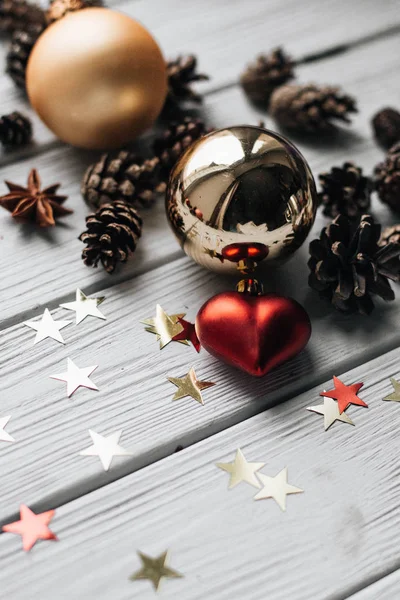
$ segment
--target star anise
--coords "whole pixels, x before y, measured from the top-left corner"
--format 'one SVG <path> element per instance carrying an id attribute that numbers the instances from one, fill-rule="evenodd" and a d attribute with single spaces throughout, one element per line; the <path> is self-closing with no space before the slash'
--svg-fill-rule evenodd
<path id="1" fill-rule="evenodd" d="M 0 198 L 0 205 L 12 213 L 12 217 L 24 222 L 33 222 L 42 227 L 55 226 L 55 218 L 64 216 L 73 212 L 73 211 L 62 206 L 67 197 L 55 194 L 61 184 L 55 184 L 41 190 L 41 181 L 38 173 L 36 169 L 32 169 L 28 177 L 27 188 L 7 181 L 5 182 L 10 192 Z"/>

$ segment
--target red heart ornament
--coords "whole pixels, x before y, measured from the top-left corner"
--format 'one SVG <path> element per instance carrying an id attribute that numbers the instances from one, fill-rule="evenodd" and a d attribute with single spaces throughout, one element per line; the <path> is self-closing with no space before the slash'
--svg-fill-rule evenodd
<path id="1" fill-rule="evenodd" d="M 302 306 L 294 300 L 276 295 L 252 296 L 246 293 L 228 292 L 216 295 L 206 302 L 199 311 L 196 318 L 196 332 L 202 346 L 210 353 L 218 358 L 255 376 L 263 376 L 273 368 L 299 353 L 306 345 L 311 335 L 311 325 L 308 315 Z"/>

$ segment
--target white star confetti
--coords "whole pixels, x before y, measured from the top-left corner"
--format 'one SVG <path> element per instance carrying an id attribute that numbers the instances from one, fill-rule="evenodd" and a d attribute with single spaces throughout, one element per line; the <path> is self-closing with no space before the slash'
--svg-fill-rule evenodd
<path id="1" fill-rule="evenodd" d="M 60 307 L 77 312 L 76 313 L 76 324 L 78 324 L 82 321 L 88 316 L 92 316 L 101 319 L 105 320 L 106 318 L 97 307 L 104 301 L 105 297 L 92 298 L 88 298 L 78 287 L 76 293 L 76 300 L 72 302 L 60 304 Z"/>
<path id="2" fill-rule="evenodd" d="M 80 455 L 85 456 L 98 456 L 102 464 L 105 471 L 108 471 L 114 456 L 128 456 L 133 454 L 121 447 L 118 443 L 122 434 L 121 430 L 114 433 L 108 436 L 103 436 L 89 429 L 89 433 L 93 441 L 93 445 L 80 452 Z"/>
<path id="3" fill-rule="evenodd" d="M 15 439 L 9 434 L 5 431 L 5 428 L 7 424 L 11 417 L 10 416 L 7 416 L 0 418 L 0 441 L 11 442 L 15 442 Z"/>
<path id="4" fill-rule="evenodd" d="M 57 380 L 62 381 L 67 383 L 67 396 L 69 397 L 80 387 L 85 387 L 94 390 L 98 390 L 98 387 L 88 378 L 94 371 L 98 365 L 81 368 L 77 367 L 75 363 L 69 358 L 67 360 L 67 371 L 60 374 L 50 376 L 50 378 Z"/>
<path id="5" fill-rule="evenodd" d="M 287 482 L 287 466 L 274 477 L 267 476 L 262 473 L 257 474 L 263 486 L 263 488 L 254 496 L 254 500 L 258 500 L 272 498 L 276 501 L 280 508 L 284 511 L 286 510 L 286 495 L 302 493 L 304 490 L 301 489 L 292 485 Z"/>
<path id="6" fill-rule="evenodd" d="M 324 416 L 324 427 L 325 431 L 328 430 L 335 421 L 340 421 L 354 426 L 353 422 L 348 415 L 344 412 L 340 415 L 338 403 L 334 400 L 328 397 L 324 397 L 324 404 L 313 406 L 307 407 L 306 410 L 319 414 Z"/>
<path id="7" fill-rule="evenodd" d="M 34 344 L 36 344 L 41 341 L 49 337 L 65 345 L 65 343 L 59 331 L 71 323 L 71 321 L 54 321 L 47 307 L 44 312 L 40 321 L 29 321 L 22 323 L 25 325 L 33 329 L 37 332 L 35 337 Z"/>

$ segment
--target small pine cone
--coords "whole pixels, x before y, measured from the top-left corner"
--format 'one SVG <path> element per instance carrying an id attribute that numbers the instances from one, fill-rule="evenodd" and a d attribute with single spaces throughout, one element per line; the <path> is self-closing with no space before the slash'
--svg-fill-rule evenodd
<path id="1" fill-rule="evenodd" d="M 176 60 L 167 61 L 168 95 L 167 99 L 177 104 L 183 101 L 188 101 L 201 102 L 202 98 L 192 90 L 191 86 L 194 82 L 209 80 L 208 76 L 204 74 L 200 74 L 196 72 L 197 66 L 197 58 L 192 55 L 178 56 Z"/>
<path id="2" fill-rule="evenodd" d="M 379 242 L 379 246 L 384 246 L 390 243 L 400 244 L 400 223 L 395 225 L 386 227 L 382 232 Z"/>
<path id="3" fill-rule="evenodd" d="M 327 227 L 323 228 L 320 238 L 312 241 L 309 248 L 311 257 L 307 263 L 310 269 L 309 282 L 310 287 L 319 292 L 321 297 L 330 300 L 335 308 L 344 312 L 359 312 L 363 314 L 370 314 L 374 307 L 371 296 L 375 294 L 388 301 L 394 300 L 394 293 L 388 280 L 400 281 L 400 245 L 391 243 L 382 248 L 378 244 L 380 237 L 381 226 L 369 215 L 363 215 L 359 224 L 356 229 L 345 216 L 340 215 Z"/>
<path id="4" fill-rule="evenodd" d="M 208 133 L 212 129 L 207 129 L 203 121 L 189 117 L 185 117 L 182 122 L 171 122 L 163 135 L 155 139 L 153 146 L 154 153 L 160 162 L 160 169 L 159 180 L 165 183 L 168 181 L 171 170 L 180 156 L 192 143 Z"/>
<path id="5" fill-rule="evenodd" d="M 32 24 L 38 24 L 44 27 L 45 23 L 45 13 L 38 5 L 29 3 L 24 0 L 0 0 L 0 31 L 7 32 L 11 34 L 19 30 L 24 30 Z"/>
<path id="6" fill-rule="evenodd" d="M 118 201 L 103 205 L 98 211 L 86 217 L 87 230 L 80 235 L 79 239 L 87 246 L 81 254 L 85 265 L 96 267 L 100 261 L 108 274 L 113 272 L 118 262 L 125 263 L 130 255 L 135 251 L 137 242 L 141 235 L 142 225 L 142 219 L 134 208 L 124 201 Z"/>
<path id="7" fill-rule="evenodd" d="M 385 161 L 377 165 L 374 170 L 375 176 L 375 188 L 381 201 L 389 205 L 392 210 L 400 211 L 400 141 L 388 151 Z"/>
<path id="8" fill-rule="evenodd" d="M 10 114 L 0 117 L 0 142 L 6 147 L 15 147 L 24 145 L 30 142 L 32 137 L 32 125 L 30 119 L 16 111 Z"/>
<path id="9" fill-rule="evenodd" d="M 268 105 L 271 94 L 277 88 L 295 77 L 293 71 L 294 64 L 293 60 L 286 54 L 282 48 L 276 48 L 268 55 L 260 55 L 253 64 L 249 65 L 240 78 L 241 84 L 245 92 L 252 102 L 266 106 Z"/>
<path id="10" fill-rule="evenodd" d="M 350 162 L 345 162 L 342 167 L 333 167 L 330 172 L 320 174 L 319 179 L 322 186 L 322 190 L 318 195 L 319 202 L 323 207 L 323 214 L 332 218 L 342 214 L 351 219 L 356 219 L 366 212 L 370 206 L 370 198 L 373 185 L 370 178 L 362 175 L 362 169 Z"/>
<path id="11" fill-rule="evenodd" d="M 388 149 L 400 140 L 400 114 L 397 110 L 390 108 L 385 108 L 378 112 L 372 119 L 372 124 L 375 136 L 380 145 L 387 149 Z"/>
<path id="12" fill-rule="evenodd" d="M 341 92 L 339 88 L 329 86 L 319 87 L 313 84 L 307 85 L 287 85 L 277 88 L 271 96 L 270 107 L 271 113 L 282 127 L 310 133 L 331 129 L 333 125 L 332 121 L 338 120 L 349 123 L 348 113 L 357 112 L 355 99 Z"/>
<path id="13" fill-rule="evenodd" d="M 171 202 L 169 202 L 167 210 L 169 219 L 172 224 L 178 229 L 183 229 L 184 225 L 184 221 L 177 208 L 176 205 Z"/>
<path id="14" fill-rule="evenodd" d="M 49 25 L 63 17 L 70 12 L 74 12 L 85 8 L 94 7 L 103 7 L 104 5 L 103 0 L 52 0 L 50 4 L 49 8 L 46 13 L 46 18 Z"/>
<path id="15" fill-rule="evenodd" d="M 29 57 L 34 45 L 41 34 L 45 30 L 45 25 L 33 24 L 26 29 L 17 31 L 13 34 L 8 52 L 6 58 L 6 70 L 17 86 L 24 90 L 26 89 L 26 84 L 25 79 L 26 73 L 26 69 Z"/>
<path id="16" fill-rule="evenodd" d="M 154 202 L 156 195 L 156 189 L 159 183 L 158 175 L 159 167 L 159 162 L 157 158 L 144 160 L 130 152 L 122 150 L 117 153 L 103 154 L 98 162 L 91 165 L 87 170 L 83 178 L 81 186 L 81 192 L 85 200 L 92 208 L 97 209 L 102 205 L 117 200 L 123 200 L 133 206 L 138 207 L 148 207 Z"/>

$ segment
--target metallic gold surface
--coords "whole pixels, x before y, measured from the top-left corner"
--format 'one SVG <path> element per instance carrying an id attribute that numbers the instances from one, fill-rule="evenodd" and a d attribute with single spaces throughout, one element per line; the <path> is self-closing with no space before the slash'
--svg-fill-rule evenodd
<path id="1" fill-rule="evenodd" d="M 260 488 L 261 485 L 256 473 L 265 465 L 265 463 L 257 462 L 248 462 L 240 448 L 236 452 L 235 460 L 231 463 L 216 463 L 216 466 L 230 474 L 229 489 L 231 489 L 240 483 L 245 482 L 256 488 Z"/>
<path id="2" fill-rule="evenodd" d="M 157 335 L 157 339 L 160 343 L 160 349 L 162 349 L 172 341 L 174 337 L 183 332 L 184 328 L 178 321 L 185 316 L 185 313 L 176 314 L 172 315 L 168 315 L 158 303 L 156 306 L 156 316 L 153 318 L 146 319 L 140 322 L 148 326 L 144 329 L 149 332 Z M 186 339 L 176 340 L 185 345 L 189 345 L 189 343 Z"/>
<path id="3" fill-rule="evenodd" d="M 173 396 L 173 400 L 177 400 L 186 397 L 191 397 L 204 406 L 204 402 L 201 391 L 209 388 L 216 384 L 212 382 L 202 381 L 198 380 L 194 369 L 192 366 L 188 373 L 183 377 L 167 377 L 168 380 L 175 385 L 178 389 Z"/>
<path id="4" fill-rule="evenodd" d="M 31 104 L 48 127 L 62 140 L 76 146 L 94 149 L 119 147 L 132 140 L 151 126 L 159 114 L 165 101 L 167 86 L 166 65 L 158 45 L 148 31 L 140 24 L 128 16 L 106 8 L 88 8 L 69 14 L 46 29 L 33 48 L 27 67 L 27 90 Z"/>
<path id="5" fill-rule="evenodd" d="M 171 175 L 166 197 L 166 207 L 171 225 L 184 251 L 198 263 L 215 271 L 236 273 L 237 262 L 252 258 L 257 263 L 272 264 L 287 258 L 304 242 L 314 221 L 317 205 L 315 183 L 307 163 L 298 150 L 284 137 L 259 127 L 237 126 L 212 132 L 194 143 L 178 161 Z"/>
<path id="6" fill-rule="evenodd" d="M 148 580 L 152 582 L 153 586 L 156 591 L 159 589 L 160 583 L 163 578 L 182 578 L 183 576 L 172 568 L 168 567 L 166 563 L 168 555 L 168 552 L 164 552 L 159 556 L 155 558 L 150 557 L 139 551 L 138 554 L 142 563 L 142 568 L 130 576 L 130 581 L 144 580 Z"/>
<path id="7" fill-rule="evenodd" d="M 384 401 L 391 401 L 400 402 L 400 382 L 393 378 L 390 379 L 392 385 L 394 389 L 394 392 L 383 398 Z"/>

